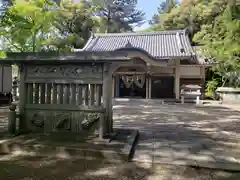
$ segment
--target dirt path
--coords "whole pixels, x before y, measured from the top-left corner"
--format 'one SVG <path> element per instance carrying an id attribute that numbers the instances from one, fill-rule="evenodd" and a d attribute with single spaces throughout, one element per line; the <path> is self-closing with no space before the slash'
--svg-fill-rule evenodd
<path id="1" fill-rule="evenodd" d="M 157 166 L 153 167 L 148 164 L 141 164 L 129 163 L 118 165 L 120 164 L 110 164 L 106 162 L 101 161 L 89 160 L 65 160 L 53 158 L 45 157 L 30 157 L 26 158 L 16 157 L 15 158 L 0 160 L 0 175 L 1 179 L 8 180 L 238 180 L 240 177 L 240 173 L 233 173 L 221 171 L 213 171 L 209 169 L 198 169 L 189 167 L 181 166 Z"/>

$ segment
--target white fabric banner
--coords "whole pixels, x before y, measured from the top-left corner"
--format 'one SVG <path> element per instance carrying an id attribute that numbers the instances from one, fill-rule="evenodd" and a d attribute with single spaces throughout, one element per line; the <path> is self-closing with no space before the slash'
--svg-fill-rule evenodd
<path id="1" fill-rule="evenodd" d="M 143 87 L 145 83 L 145 75 L 133 75 L 134 82 L 139 88 L 143 88 Z"/>

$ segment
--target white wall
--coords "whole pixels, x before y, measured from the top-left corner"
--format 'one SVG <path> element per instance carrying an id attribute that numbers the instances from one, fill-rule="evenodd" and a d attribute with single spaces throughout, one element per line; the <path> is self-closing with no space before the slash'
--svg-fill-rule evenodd
<path id="1" fill-rule="evenodd" d="M 158 67 L 154 66 L 156 67 L 151 67 L 151 71 L 152 73 L 161 74 L 174 74 L 174 68 L 166 67 Z"/>
<path id="2" fill-rule="evenodd" d="M 199 76 L 200 78 L 201 74 L 201 69 L 200 67 L 188 66 L 190 67 L 183 66 L 185 67 L 180 67 L 180 76 L 185 76 L 183 77 L 187 76 L 191 76 L 189 77 L 194 76 L 194 77 Z"/>

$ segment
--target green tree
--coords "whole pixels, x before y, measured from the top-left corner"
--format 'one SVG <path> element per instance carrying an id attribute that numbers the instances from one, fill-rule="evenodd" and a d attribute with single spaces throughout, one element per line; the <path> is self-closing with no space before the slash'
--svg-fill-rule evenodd
<path id="1" fill-rule="evenodd" d="M 82 48 L 86 42 L 89 38 L 91 34 L 98 25 L 98 21 L 96 17 L 94 17 L 92 12 L 93 12 L 94 7 L 90 6 L 92 5 L 87 3 L 76 1 L 78 2 L 74 2 L 70 0 L 65 0 L 58 4 L 58 13 L 55 20 L 54 25 L 57 29 L 59 33 L 59 36 L 53 36 L 56 38 L 51 40 L 50 44 L 54 43 L 57 48 L 58 46 L 58 50 L 68 50 L 72 48 Z"/>
<path id="2" fill-rule="evenodd" d="M 50 0 L 16 0 L 4 13 L 0 23 L 2 28 L 0 32 L 5 45 L 1 49 L 5 51 L 19 51 L 23 52 L 30 51 L 69 51 L 73 48 L 82 48 L 88 39 L 92 31 L 98 26 L 97 21 L 92 12 L 92 8 L 89 3 L 79 2 L 74 2 L 70 0 L 59 1 L 56 3 Z"/>
<path id="3" fill-rule="evenodd" d="M 93 5 L 98 7 L 95 12 L 95 15 L 99 17 L 99 21 L 101 22 L 101 26 L 99 29 L 100 32 L 119 32 L 132 31 L 134 27 L 139 25 L 143 23 L 144 21 L 145 13 L 137 9 L 136 4 L 137 6 L 137 0 L 92 0 Z"/>
<path id="4" fill-rule="evenodd" d="M 171 9 L 171 11 L 164 13 L 159 14 L 159 18 L 162 20 L 156 25 L 154 26 L 155 30 L 159 30 L 163 29 L 167 30 L 176 29 L 187 29 L 189 33 L 191 40 L 195 33 L 196 33 L 201 30 L 200 29 L 202 24 L 210 24 L 214 23 L 216 17 L 223 12 L 226 7 L 228 0 L 184 0 L 178 5 Z"/>
<path id="5" fill-rule="evenodd" d="M 46 42 L 47 38 L 47 34 L 52 31 L 52 23 L 54 18 L 56 14 L 53 8 L 54 4 L 50 1 L 46 0 L 34 0 L 30 1 L 24 0 L 15 0 L 13 3 L 3 14 L 0 22 L 1 26 L 0 34 L 5 45 L 3 51 L 21 51 L 19 52 L 30 51 L 34 52 L 36 51 L 40 51 Z"/>
<path id="6" fill-rule="evenodd" d="M 240 17 L 239 19 L 240 11 L 240 7 L 235 5 L 231 5 L 229 4 L 221 15 L 220 15 L 215 19 L 215 23 L 213 25 L 205 24 L 201 26 L 201 30 L 195 36 L 193 40 L 203 45 L 201 49 L 202 49 L 203 53 L 207 54 L 208 56 L 212 57 L 217 64 L 214 68 L 215 72 L 219 74 L 222 78 L 222 82 L 223 86 L 226 83 L 231 86 L 240 86 L 240 80 L 239 76 L 240 68 Z"/>

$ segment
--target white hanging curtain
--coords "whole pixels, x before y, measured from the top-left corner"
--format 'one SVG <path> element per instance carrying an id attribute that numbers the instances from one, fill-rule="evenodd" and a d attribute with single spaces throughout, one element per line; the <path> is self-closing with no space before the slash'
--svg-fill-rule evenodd
<path id="1" fill-rule="evenodd" d="M 121 78 L 123 81 L 126 87 L 126 88 L 130 88 L 133 82 L 133 77 L 131 76 L 130 76 L 125 75 L 121 76 Z"/>
<path id="2" fill-rule="evenodd" d="M 145 75 L 133 75 L 133 78 L 134 82 L 139 88 L 143 88 L 143 87 L 145 83 Z"/>

